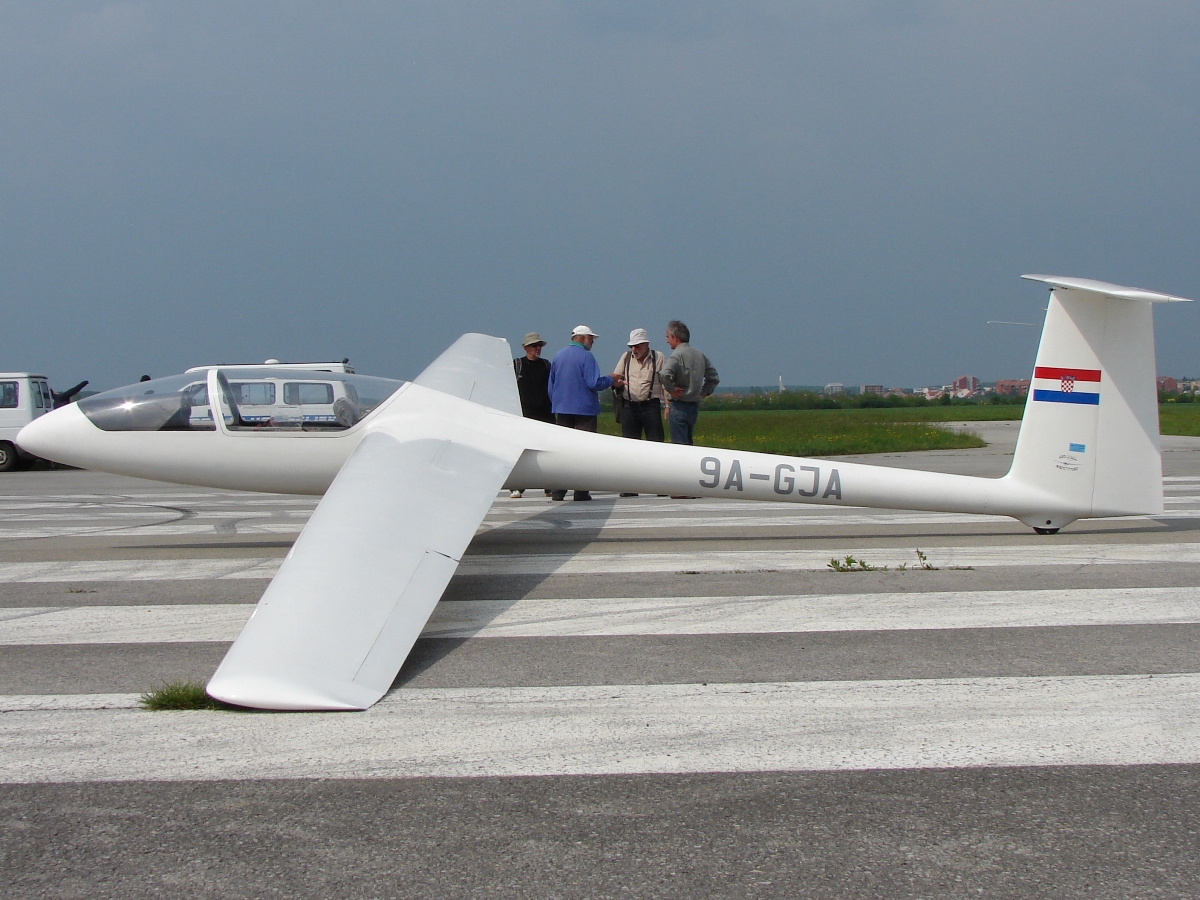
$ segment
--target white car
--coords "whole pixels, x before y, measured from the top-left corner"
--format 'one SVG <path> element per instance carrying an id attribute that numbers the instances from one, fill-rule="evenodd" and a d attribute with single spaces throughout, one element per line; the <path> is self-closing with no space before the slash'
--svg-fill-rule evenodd
<path id="1" fill-rule="evenodd" d="M 38 374 L 20 372 L 16 373 L 0 373 L 0 473 L 14 469 L 22 462 L 34 458 L 18 449 L 15 439 L 21 428 L 54 408 L 53 396 L 46 377 Z"/>

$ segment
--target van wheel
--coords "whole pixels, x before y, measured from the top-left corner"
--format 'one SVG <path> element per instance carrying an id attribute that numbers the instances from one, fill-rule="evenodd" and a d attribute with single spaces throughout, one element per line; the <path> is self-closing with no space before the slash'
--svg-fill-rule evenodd
<path id="1" fill-rule="evenodd" d="M 19 463 L 18 455 L 15 446 L 10 442 L 4 441 L 0 441 L 0 472 L 6 472 L 11 471 L 17 468 Z"/>

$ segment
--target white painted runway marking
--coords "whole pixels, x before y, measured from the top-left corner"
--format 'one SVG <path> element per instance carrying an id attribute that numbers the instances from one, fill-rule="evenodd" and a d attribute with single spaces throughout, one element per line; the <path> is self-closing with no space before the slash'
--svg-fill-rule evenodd
<path id="1" fill-rule="evenodd" d="M 200 580 L 230 578 L 270 579 L 277 573 L 282 558 L 198 559 L 179 559 L 78 561 L 22 563 L 0 563 L 0 583 L 113 582 L 157 580 Z"/>
<path id="2" fill-rule="evenodd" d="M 528 599 L 516 601 L 457 601 L 440 603 L 422 634 L 427 637 L 517 637 L 542 636 L 731 634 L 876 630 L 920 630 L 977 628 L 1200 623 L 1200 593 L 1194 588 L 1031 591 L 995 591 L 727 597 Z"/>
<path id="3" fill-rule="evenodd" d="M 0 645 L 52 645 L 75 644 L 208 642 L 233 642 L 254 609 L 254 604 L 189 604 L 183 605 L 109 606 L 60 608 L 0 608 Z"/>
<path id="4" fill-rule="evenodd" d="M 525 555 L 483 554 L 464 556 L 458 572 L 467 575 L 565 575 L 580 574 L 775 571 L 826 570 L 831 558 L 849 554 L 878 566 L 914 565 L 916 547 L 861 547 L 848 543 L 823 549 L 619 554 L 592 553 Z M 1023 545 L 923 547 L 930 563 L 938 567 L 1002 567 L 1167 564 L 1200 564 L 1200 543 L 1136 544 L 1087 544 L 1043 543 Z M 271 579 L 283 560 L 272 558 L 73 561 L 49 561 L 25 563 L 0 563 L 0 583 L 56 583 L 61 582 L 226 579 Z"/>
<path id="5" fill-rule="evenodd" d="M 53 711 L 93 711 L 115 709 L 139 709 L 140 694 L 67 694 L 63 695 L 14 695 L 0 696 L 0 714 L 16 712 Z"/>
<path id="6" fill-rule="evenodd" d="M 440 603 L 423 632 L 423 637 L 533 637 L 621 635 L 696 635 L 877 630 L 910 630 L 1200 623 L 1200 593 L 1194 587 L 1033 591 L 997 591 L 722 597 L 527 599 L 512 601 L 450 601 Z M 253 610 L 253 604 L 170 605 L 0 608 L 0 645 L 207 642 L 233 642 Z"/>
<path id="7" fill-rule="evenodd" d="M 399 690 L 367 712 L 347 714 L 150 713 L 136 710 L 7 712 L 0 716 L 0 781 L 10 783 L 91 781 L 484 776 L 842 770 L 1051 765 L 1200 764 L 1200 674 L 1146 677 L 972 678 L 940 680 L 479 689 Z"/>
<path id="8" fill-rule="evenodd" d="M 197 522 L 193 519 L 188 519 L 185 524 L 130 526 L 110 524 L 99 522 L 86 525 L 49 528 L 14 529 L 10 530 L 0 528 L 0 538 L 15 540 L 63 537 L 93 537 L 98 535 L 123 536 L 161 536 L 211 535 L 222 533 L 231 526 L 228 521 L 210 522 Z M 283 535 L 299 535 L 305 522 L 253 522 L 236 524 L 236 533 L 242 534 Z"/>

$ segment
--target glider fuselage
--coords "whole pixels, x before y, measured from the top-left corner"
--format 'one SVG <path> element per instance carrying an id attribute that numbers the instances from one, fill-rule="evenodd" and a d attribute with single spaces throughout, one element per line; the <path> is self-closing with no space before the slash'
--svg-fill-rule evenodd
<path id="1" fill-rule="evenodd" d="M 580 489 L 745 499 L 749 500 L 996 514 L 1022 518 L 1033 514 L 1068 521 L 1090 511 L 1067 506 L 1043 492 L 991 479 L 750 452 L 645 442 L 566 429 L 492 409 L 412 383 L 407 383 L 362 421 L 346 431 L 324 433 L 216 428 L 210 431 L 101 431 L 78 409 L 60 411 L 37 438 L 55 446 L 56 458 L 63 462 L 132 476 L 236 490 L 322 495 L 363 438 L 376 429 L 409 439 L 442 434 L 446 423 L 478 432 L 480 442 L 520 446 L 521 453 L 504 487 Z"/>

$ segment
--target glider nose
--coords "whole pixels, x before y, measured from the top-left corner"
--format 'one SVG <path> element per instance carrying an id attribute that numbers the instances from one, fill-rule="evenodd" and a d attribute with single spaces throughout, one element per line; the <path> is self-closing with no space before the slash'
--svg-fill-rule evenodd
<path id="1" fill-rule="evenodd" d="M 95 427 L 74 403 L 41 416 L 23 427 L 16 437 L 17 444 L 26 452 L 38 457 L 66 464 L 79 465 L 78 459 L 88 442 L 89 436 L 96 433 Z"/>

